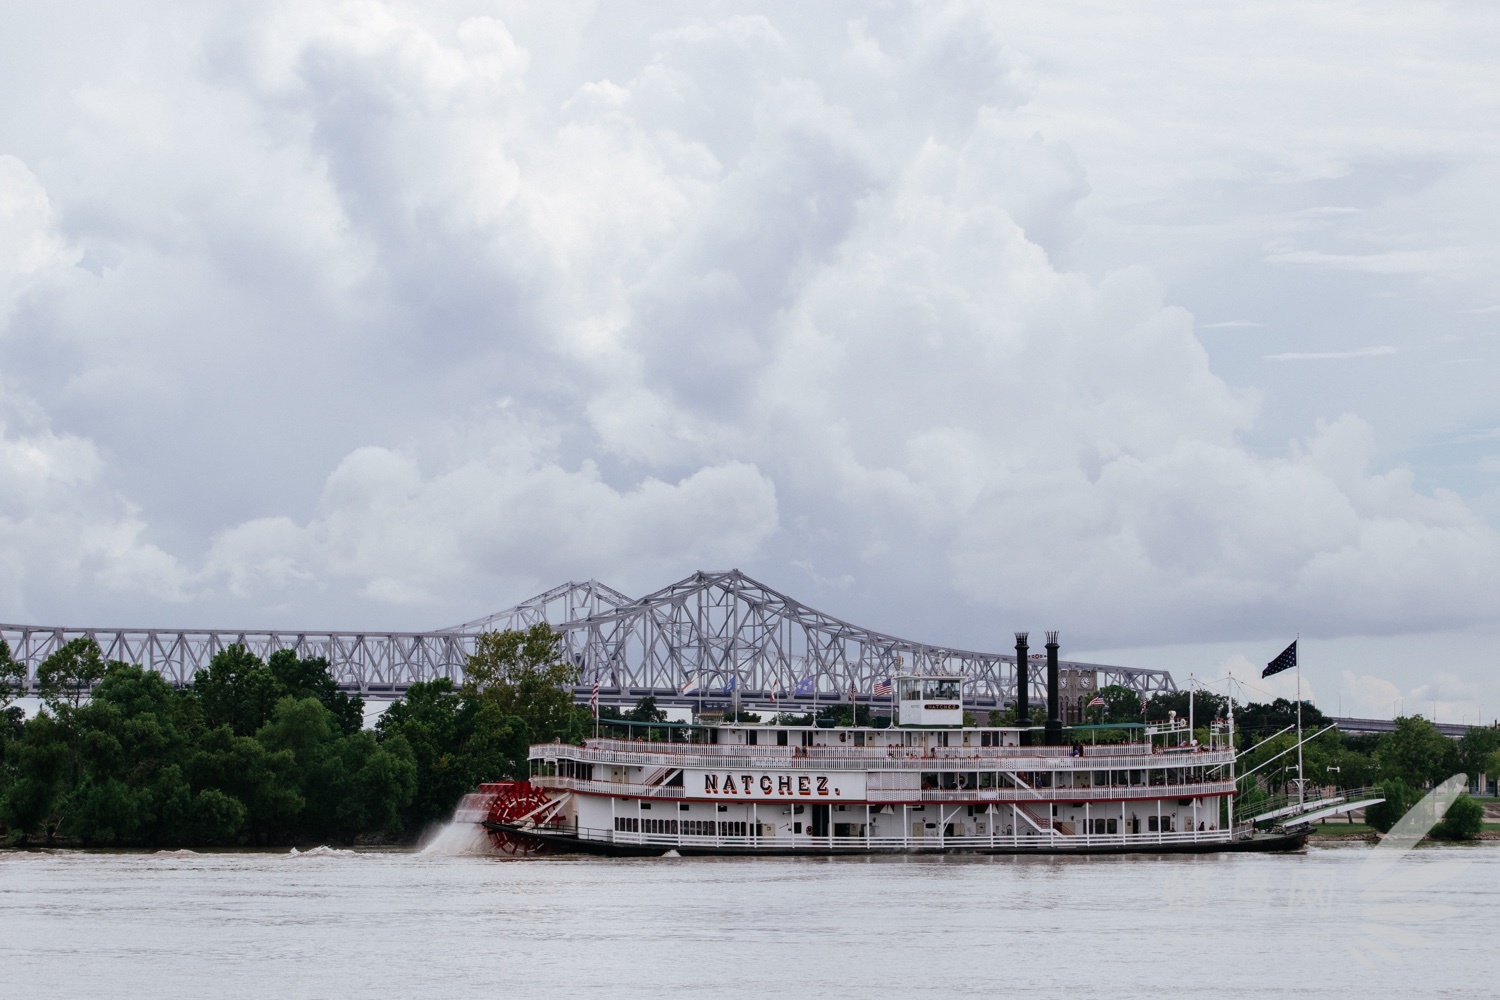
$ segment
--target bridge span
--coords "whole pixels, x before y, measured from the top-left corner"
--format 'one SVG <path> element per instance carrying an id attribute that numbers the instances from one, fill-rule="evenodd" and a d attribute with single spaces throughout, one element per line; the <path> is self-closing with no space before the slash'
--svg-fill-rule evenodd
<path id="1" fill-rule="evenodd" d="M 428 632 L 349 632 L 293 630 L 213 630 L 0 625 L 16 660 L 28 666 L 27 688 L 34 691 L 36 667 L 64 643 L 84 635 L 98 642 L 106 658 L 139 664 L 181 687 L 225 647 L 239 643 L 262 658 L 282 649 L 327 660 L 341 689 L 372 699 L 398 698 L 412 683 L 446 677 L 459 684 L 477 637 L 487 631 L 529 627 L 545 620 L 562 635 L 565 656 L 581 671 L 575 697 L 585 702 L 597 692 L 600 704 L 627 707 L 650 695 L 660 704 L 702 708 L 737 704 L 744 710 L 798 711 L 849 699 L 851 688 L 858 702 L 887 704 L 872 694 L 876 683 L 902 672 L 962 674 L 967 680 L 964 703 L 980 710 L 1003 709 L 1016 700 L 1015 655 L 977 652 L 907 640 L 856 626 L 818 611 L 761 584 L 737 570 L 698 573 L 637 600 L 597 581 L 568 583 L 484 618 Z M 1062 667 L 1097 673 L 1097 686 L 1121 684 L 1146 697 L 1177 690 L 1169 671 L 1064 661 Z M 1030 670 L 1031 704 L 1046 703 L 1044 670 Z"/>

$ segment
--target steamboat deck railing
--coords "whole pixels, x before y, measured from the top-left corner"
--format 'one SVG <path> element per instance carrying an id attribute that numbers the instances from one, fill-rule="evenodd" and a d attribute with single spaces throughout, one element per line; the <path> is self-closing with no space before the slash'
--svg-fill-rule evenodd
<path id="1" fill-rule="evenodd" d="M 1230 750 L 1208 750 L 1184 753 L 1130 753 L 1118 755 L 1050 756 L 1012 753 L 1018 748 L 936 748 L 946 754 L 911 756 L 909 748 L 823 748 L 691 745 L 679 745 L 673 750 L 671 744 L 636 744 L 619 741 L 590 741 L 582 747 L 565 744 L 543 744 L 531 748 L 532 760 L 566 760 L 620 766 L 661 766 L 721 769 L 730 758 L 739 766 L 770 770 L 803 769 L 836 770 L 928 770 L 1091 771 L 1157 769 L 1171 770 L 1185 766 L 1220 767 L 1232 763 L 1234 755 Z M 802 755 L 802 749 L 830 752 Z"/>
<path id="2" fill-rule="evenodd" d="M 1112 834 L 1079 833 L 1069 834 L 1055 829 L 962 835 L 948 834 L 940 827 L 928 836 L 846 836 L 790 834 L 776 836 L 746 835 L 706 835 L 636 832 L 562 825 L 548 825 L 541 828 L 544 832 L 576 835 L 578 839 L 632 846 L 659 847 L 664 850 L 681 848 L 722 849 L 775 852 L 793 850 L 818 851 L 926 851 L 1006 849 L 1027 850 L 1082 849 L 1229 842 L 1235 835 L 1228 829 Z"/>
<path id="3" fill-rule="evenodd" d="M 762 757 L 857 757 L 882 760 L 887 757 L 936 758 L 962 758 L 994 755 L 1072 760 L 1127 756 L 1166 756 L 1228 752 L 1224 750 L 1153 749 L 1144 743 L 1085 746 L 1081 756 L 1074 756 L 1068 746 L 953 746 L 929 748 L 902 746 L 861 746 L 850 744 L 806 746 L 767 744 L 735 744 L 683 743 L 605 738 L 585 740 L 585 746 L 594 749 L 639 753 L 688 754 L 704 757 L 738 756 L 750 752 Z"/>
<path id="4" fill-rule="evenodd" d="M 1045 804 L 1093 801 L 1123 802 L 1144 800 L 1204 798 L 1231 794 L 1234 789 L 1233 782 L 1199 782 L 1190 784 L 1044 788 L 927 789 L 907 787 L 867 787 L 865 799 L 833 799 L 812 796 L 752 798 L 726 795 L 699 796 L 681 786 L 650 785 L 562 776 L 538 776 L 531 779 L 532 783 L 543 788 L 626 798 L 681 800 L 687 798 L 724 804 L 751 804 L 771 806 L 813 804 L 860 804 L 864 801 L 881 804 L 920 803 L 1041 803 Z"/>

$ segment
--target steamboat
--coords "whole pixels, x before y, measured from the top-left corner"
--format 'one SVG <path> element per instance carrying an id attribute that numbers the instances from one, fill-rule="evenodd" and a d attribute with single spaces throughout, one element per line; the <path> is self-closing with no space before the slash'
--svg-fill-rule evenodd
<path id="1" fill-rule="evenodd" d="M 830 855 L 894 853 L 1151 853 L 1294 850 L 1304 845 L 1308 829 L 1293 824 L 1268 833 L 1235 821 L 1235 756 L 1232 716 L 1212 723 L 1203 742 L 1186 719 L 1131 724 L 1126 742 L 1085 744 L 1078 728 L 1066 733 L 1056 714 L 1056 640 L 1048 643 L 1049 716 L 1044 726 L 1030 727 L 1024 694 L 1013 726 L 965 726 L 960 676 L 913 675 L 894 678 L 889 726 L 837 726 L 725 723 L 648 727 L 649 738 L 594 738 L 579 746 L 556 743 L 531 746 L 529 780 L 486 784 L 466 800 L 459 816 L 482 824 L 502 851 L 518 855 L 547 850 L 615 855 Z"/>

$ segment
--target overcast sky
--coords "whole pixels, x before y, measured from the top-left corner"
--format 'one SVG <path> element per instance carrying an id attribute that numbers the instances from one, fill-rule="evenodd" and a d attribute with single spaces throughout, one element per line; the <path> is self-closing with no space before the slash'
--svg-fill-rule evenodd
<path id="1" fill-rule="evenodd" d="M 1038 4 L 396 2 L 46 2 L 0 7 L 0 611 L 0 621 L 57 624 L 427 629 L 479 616 L 569 579 L 597 578 L 639 595 L 700 569 L 742 568 L 768 585 L 850 620 L 915 639 L 1004 650 L 1014 629 L 1061 628 L 1067 655 L 1245 678 L 1300 632 L 1308 686 L 1324 708 L 1385 717 L 1402 708 L 1450 720 L 1500 715 L 1500 189 L 1500 9 L 1482 3 Z"/>

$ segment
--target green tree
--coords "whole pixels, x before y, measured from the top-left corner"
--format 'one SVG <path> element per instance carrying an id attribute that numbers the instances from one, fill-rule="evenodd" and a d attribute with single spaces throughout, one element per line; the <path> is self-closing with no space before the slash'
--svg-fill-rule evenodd
<path id="1" fill-rule="evenodd" d="M 1374 754 L 1382 777 L 1398 779 L 1414 787 L 1427 787 L 1445 779 L 1459 770 L 1459 754 L 1457 744 L 1437 730 L 1432 724 L 1420 716 L 1397 718 L 1395 731 L 1384 736 Z"/>
<path id="2" fill-rule="evenodd" d="M 284 649 L 273 653 L 267 662 L 267 668 L 279 684 L 279 697 L 291 697 L 295 699 L 314 697 L 331 713 L 339 730 L 345 734 L 353 734 L 363 729 L 363 699 L 357 696 L 351 696 L 339 690 L 327 660 L 321 657 L 299 659 L 294 651 Z"/>
<path id="3" fill-rule="evenodd" d="M 398 831 L 402 812 L 415 793 L 416 771 L 411 748 L 403 738 L 394 737 L 379 743 L 374 733 L 363 731 L 347 735 L 340 732 L 336 716 L 316 697 L 297 699 L 288 696 L 279 701 L 271 719 L 255 738 L 270 754 L 292 754 L 294 781 L 304 803 L 295 828 L 304 835 L 350 839 L 361 832 Z"/>
<path id="4" fill-rule="evenodd" d="M 253 843 L 281 843 L 300 832 L 299 821 L 306 802 L 300 791 L 295 757 L 291 751 L 272 752 L 254 738 L 238 736 L 228 725 L 220 725 L 202 734 L 188 755 L 184 769 L 194 800 L 195 817 L 205 810 L 216 814 L 218 807 L 199 806 L 196 800 L 206 791 L 213 790 L 233 798 L 245 808 L 245 818 L 232 835 Z"/>
<path id="5" fill-rule="evenodd" d="M 1154 722 L 1167 719 L 1170 713 L 1175 711 L 1178 719 L 1185 722 L 1189 719 L 1190 710 L 1196 725 L 1224 715 L 1227 709 L 1228 700 L 1225 696 L 1199 690 L 1193 693 L 1190 707 L 1189 692 L 1181 691 L 1154 695 L 1147 703 L 1146 717 Z M 1141 721 L 1138 698 L 1134 717 L 1110 721 Z M 1124 700 L 1117 695 L 1116 698 L 1122 708 L 1126 707 Z"/>
<path id="6" fill-rule="evenodd" d="M 447 678 L 412 685 L 405 698 L 389 707 L 374 728 L 382 746 L 398 738 L 408 746 L 413 764 L 415 783 L 413 795 L 401 812 L 401 825 L 408 835 L 420 834 L 428 825 L 448 819 L 460 798 L 482 782 L 525 776 L 529 746 L 527 725 L 520 719 L 506 714 L 496 703 L 455 690 Z"/>
<path id="7" fill-rule="evenodd" d="M 228 725 L 237 736 L 252 736 L 268 721 L 284 689 L 262 660 L 240 644 L 232 644 L 214 654 L 206 670 L 198 670 L 194 675 L 193 688 L 201 703 L 206 724 L 210 727 Z"/>
<path id="8" fill-rule="evenodd" d="M 1100 721 L 1111 723 L 1138 723 L 1143 721 L 1143 700 L 1135 691 L 1122 685 L 1109 685 L 1099 690 L 1098 695 L 1105 703 Z"/>
<path id="9" fill-rule="evenodd" d="M 519 719 L 525 724 L 533 742 L 547 742 L 557 739 L 572 743 L 581 740 L 591 720 L 587 712 L 574 705 L 572 688 L 578 677 L 578 670 L 561 658 L 561 637 L 544 622 L 523 631 L 486 632 L 477 638 L 475 651 L 468 659 L 464 689 L 466 696 L 493 703 L 502 713 Z"/>
<path id="10" fill-rule="evenodd" d="M 1451 804 L 1444 817 L 1431 832 L 1431 836 L 1438 839 L 1458 840 L 1476 839 L 1483 827 L 1484 811 L 1482 806 L 1464 793 Z"/>
<path id="11" fill-rule="evenodd" d="M 57 712 L 66 708 L 77 709 L 88 697 L 93 685 L 103 678 L 106 668 L 100 648 L 92 637 L 79 637 L 64 644 L 47 657 L 37 668 L 38 691 L 43 702 Z"/>
<path id="12" fill-rule="evenodd" d="M 125 663 L 104 664 L 96 646 L 78 640 L 55 652 L 44 670 L 50 709 L 0 735 L 0 820 L 10 840 L 129 846 L 192 844 L 277 843 L 399 832 L 418 780 L 411 747 L 399 734 L 386 739 L 354 727 L 363 707 L 328 683 L 326 663 L 283 656 L 268 666 L 236 649 L 198 676 L 194 689 L 175 691 L 160 675 Z M 254 736 L 235 733 L 262 712 L 265 694 L 288 688 L 310 693 L 301 698 L 282 695 Z M 212 704 L 206 712 L 198 691 L 206 692 Z"/>
<path id="13" fill-rule="evenodd" d="M 1482 773 L 1494 775 L 1495 771 L 1489 770 L 1490 758 L 1500 750 L 1500 728 L 1486 727 L 1470 727 L 1458 743 L 1458 767 L 1474 780 Z"/>
<path id="14" fill-rule="evenodd" d="M 666 722 L 668 717 L 666 711 L 657 707 L 656 699 L 652 696 L 647 696 L 640 699 L 636 706 L 624 713 L 621 717 L 627 721 L 642 722 Z"/>
<path id="15" fill-rule="evenodd" d="M 1235 709 L 1235 723 L 1245 749 L 1297 723 L 1297 703 L 1288 699 L 1279 698 L 1269 703 L 1251 703 Z M 1309 701 L 1303 701 L 1302 706 L 1302 720 L 1304 735 L 1328 725 L 1328 719 Z"/>
<path id="16" fill-rule="evenodd" d="M 5 709 L 18 696 L 23 692 L 27 681 L 28 670 L 25 664 L 14 659 L 7 641 L 0 637 L 0 710 Z"/>
<path id="17" fill-rule="evenodd" d="M 75 766 L 71 728 L 58 718 L 48 713 L 42 713 L 25 723 L 21 737 L 7 747 L 7 763 L 14 776 L 0 802 L 0 814 L 12 839 L 24 843 L 36 835 L 51 842 L 63 817 L 64 798 L 72 786 L 71 777 Z"/>
<path id="18" fill-rule="evenodd" d="M 1392 778 L 1384 781 L 1381 785 L 1384 802 L 1368 807 L 1365 811 L 1366 822 L 1381 833 L 1387 832 L 1423 797 L 1421 792 L 1399 778 Z"/>
<path id="19" fill-rule="evenodd" d="M 363 727 L 363 700 L 339 691 L 326 659 L 319 657 L 299 659 L 294 650 L 278 650 L 265 662 L 242 645 L 235 644 L 217 652 L 206 669 L 195 673 L 193 686 L 200 699 L 207 724 L 211 726 L 227 724 L 240 736 L 252 736 L 270 721 L 280 701 L 288 697 L 299 701 L 312 696 L 332 714 L 336 728 L 346 734 L 357 732 Z"/>

